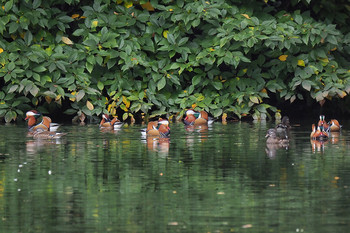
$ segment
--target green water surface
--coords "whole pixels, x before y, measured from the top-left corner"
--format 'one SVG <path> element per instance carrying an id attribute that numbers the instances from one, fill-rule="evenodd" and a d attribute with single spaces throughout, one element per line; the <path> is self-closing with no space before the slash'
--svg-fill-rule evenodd
<path id="1" fill-rule="evenodd" d="M 144 126 L 137 125 L 125 127 L 117 132 L 101 132 L 96 125 L 64 125 L 59 130 L 68 134 L 60 140 L 50 141 L 36 140 L 26 137 L 26 126 L 0 125 L 0 232 L 187 232 L 348 232 L 350 225 L 350 159 L 349 144 L 350 136 L 346 129 L 325 143 L 311 142 L 309 137 L 311 129 L 310 124 L 297 124 L 291 129 L 289 148 L 267 147 L 265 141 L 266 130 L 275 122 L 257 123 L 233 122 L 226 125 L 219 123 L 207 128 L 185 128 L 182 123 L 171 124 L 171 139 L 143 139 L 140 131 Z"/>

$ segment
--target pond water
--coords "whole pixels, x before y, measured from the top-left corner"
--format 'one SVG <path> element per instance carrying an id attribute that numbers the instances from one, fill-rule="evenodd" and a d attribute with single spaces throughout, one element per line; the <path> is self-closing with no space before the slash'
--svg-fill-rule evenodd
<path id="1" fill-rule="evenodd" d="M 115 132 L 100 132 L 97 125 L 64 125 L 59 130 L 68 133 L 63 139 L 52 141 L 41 141 L 26 137 L 26 125 L 0 125 L 0 232 L 204 232 L 347 232 L 350 226 L 350 156 L 349 147 L 350 133 L 346 130 L 350 124 L 344 124 L 344 130 L 325 143 L 310 142 L 311 122 L 295 123 L 291 131 L 289 148 L 266 147 L 265 136 L 267 129 L 274 126 L 274 122 L 233 122 L 226 125 L 215 123 L 208 128 L 186 129 L 182 123 L 171 124 L 171 139 L 149 140 L 141 137 L 141 125 L 129 126 Z"/>

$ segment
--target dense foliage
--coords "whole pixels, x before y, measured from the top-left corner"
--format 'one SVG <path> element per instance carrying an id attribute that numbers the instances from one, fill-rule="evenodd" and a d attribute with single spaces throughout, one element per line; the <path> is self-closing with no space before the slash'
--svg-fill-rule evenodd
<path id="1" fill-rule="evenodd" d="M 59 0 L 2 0 L 0 11 L 0 85 L 0 116 L 9 122 L 24 114 L 26 110 L 36 108 L 43 112 L 49 112 L 58 108 L 66 114 L 98 115 L 107 111 L 113 115 L 120 115 L 124 120 L 145 115 L 151 117 L 165 114 L 181 116 L 186 108 L 205 109 L 217 118 L 225 113 L 232 117 L 251 116 L 262 119 L 279 110 L 267 100 L 273 95 L 280 101 L 293 101 L 306 98 L 323 103 L 325 99 L 343 98 L 350 92 L 348 60 L 350 38 L 346 2 L 322 1 L 316 5 L 309 1 L 292 1 L 287 4 L 282 1 L 246 1 L 230 0 L 200 1 L 184 0 L 144 1 L 102 0 L 97 1 Z M 326 9 L 334 9 L 340 14 L 328 14 Z"/>

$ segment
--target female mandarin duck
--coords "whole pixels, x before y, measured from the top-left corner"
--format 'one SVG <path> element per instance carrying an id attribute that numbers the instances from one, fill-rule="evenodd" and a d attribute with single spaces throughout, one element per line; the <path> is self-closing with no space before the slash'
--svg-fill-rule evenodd
<path id="1" fill-rule="evenodd" d="M 277 132 L 276 129 L 272 128 L 268 130 L 266 136 L 265 135 L 266 139 L 267 137 L 266 144 L 274 144 L 282 146 L 288 146 L 289 143 L 289 139 L 284 138 L 280 138 L 277 136 Z"/>
<path id="2" fill-rule="evenodd" d="M 192 109 L 185 111 L 185 114 L 186 116 L 184 120 L 185 125 L 205 125 L 210 124 L 214 121 L 208 118 L 208 113 L 204 111 L 195 111 Z"/>
<path id="3" fill-rule="evenodd" d="M 275 128 L 278 136 L 284 138 L 288 138 L 288 134 L 290 127 L 291 129 L 289 118 L 288 116 L 284 116 L 279 124 L 277 124 Z"/>
<path id="4" fill-rule="evenodd" d="M 324 128 L 319 126 L 316 128 L 315 124 L 312 124 L 312 131 L 310 135 L 310 138 L 314 140 L 327 140 L 329 136 L 327 132 L 323 129 Z"/>
<path id="5" fill-rule="evenodd" d="M 109 129 L 113 130 L 120 129 L 123 125 L 123 123 L 119 121 L 117 117 L 115 117 L 112 119 L 109 118 L 111 117 L 107 114 L 103 114 L 102 117 L 102 119 L 99 125 L 100 128 L 103 129 Z"/>
<path id="6" fill-rule="evenodd" d="M 160 118 L 158 121 L 151 121 L 149 122 L 146 130 L 142 131 L 142 133 L 143 135 L 152 136 L 169 137 L 170 134 L 169 121 L 165 119 Z"/>
<path id="7" fill-rule="evenodd" d="M 31 110 L 26 113 L 26 117 L 25 120 L 28 121 L 28 128 L 29 132 L 44 131 L 56 131 L 59 126 L 60 125 L 56 123 L 52 123 L 51 118 L 46 116 L 42 116 L 42 114 L 35 110 Z"/>

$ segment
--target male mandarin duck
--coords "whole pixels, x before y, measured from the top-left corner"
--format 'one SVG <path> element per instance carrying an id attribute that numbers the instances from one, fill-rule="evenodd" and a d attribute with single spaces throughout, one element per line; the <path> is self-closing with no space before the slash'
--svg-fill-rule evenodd
<path id="1" fill-rule="evenodd" d="M 117 117 L 114 117 L 112 120 L 108 114 L 103 114 L 102 117 L 102 119 L 99 125 L 100 128 L 103 129 L 115 129 L 113 130 L 120 129 L 123 125 L 124 124 L 120 121 L 119 121 Z"/>
<path id="2" fill-rule="evenodd" d="M 269 144 L 275 144 L 283 146 L 288 146 L 289 142 L 289 139 L 282 138 L 278 138 L 276 129 L 272 128 L 268 130 L 267 133 L 265 137 L 267 138 L 266 143 Z"/>
<path id="3" fill-rule="evenodd" d="M 333 119 L 329 122 L 329 126 L 330 132 L 339 132 L 341 130 L 342 126 L 342 125 L 339 124 L 338 120 L 334 119 Z"/>
<path id="4" fill-rule="evenodd" d="M 153 136 L 168 137 L 170 134 L 169 121 L 165 119 L 160 118 L 158 121 L 150 121 L 147 126 L 147 129 L 141 132 L 145 135 L 149 136 Z"/>
<path id="5" fill-rule="evenodd" d="M 326 122 L 325 117 L 324 115 L 320 115 L 320 120 L 318 121 L 318 125 L 316 126 L 320 127 L 321 130 L 328 131 L 329 126 L 330 125 Z"/>
<path id="6" fill-rule="evenodd" d="M 289 118 L 288 116 L 284 116 L 279 124 L 277 124 L 275 128 L 278 136 L 284 138 L 288 138 L 288 134 L 290 127 L 291 129 Z"/>
<path id="7" fill-rule="evenodd" d="M 338 120 L 334 119 L 331 119 L 331 121 L 327 123 L 326 123 L 324 115 L 320 115 L 320 119 L 318 123 L 318 126 L 320 126 L 322 130 L 322 126 L 324 130 L 324 131 L 329 132 L 339 132 L 341 130 L 342 126 L 342 125 L 339 124 Z"/>
<path id="8" fill-rule="evenodd" d="M 327 140 L 329 136 L 327 132 L 324 130 L 322 126 L 317 126 L 317 129 L 315 125 L 316 124 L 312 124 L 312 131 L 310 135 L 310 138 L 314 140 Z"/>
<path id="9" fill-rule="evenodd" d="M 204 111 L 195 111 L 192 109 L 190 109 L 185 112 L 185 114 L 186 116 L 184 120 L 185 125 L 205 125 L 210 124 L 214 121 L 211 119 L 209 119 L 208 114 L 208 113 Z"/>
<path id="10" fill-rule="evenodd" d="M 29 132 L 44 131 L 56 131 L 59 126 L 60 125 L 56 123 L 52 123 L 52 121 L 50 117 L 44 116 L 42 114 L 35 110 L 31 110 L 26 113 L 26 117 L 25 120 L 27 121 L 28 127 Z"/>

